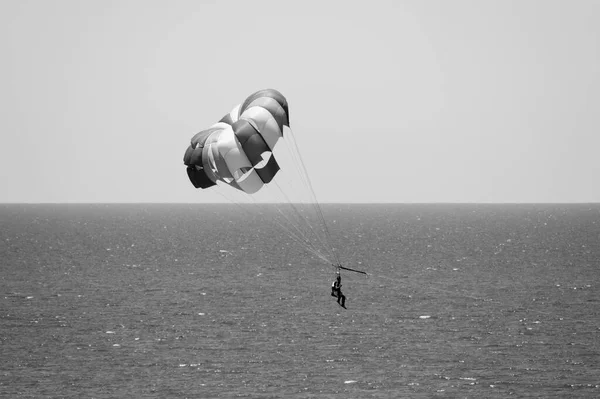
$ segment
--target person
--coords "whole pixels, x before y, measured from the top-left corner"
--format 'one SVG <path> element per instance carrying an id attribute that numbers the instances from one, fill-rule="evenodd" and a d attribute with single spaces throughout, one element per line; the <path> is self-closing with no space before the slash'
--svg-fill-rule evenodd
<path id="1" fill-rule="evenodd" d="M 345 304 L 346 298 L 344 294 L 342 293 L 341 288 L 342 284 L 341 283 L 341 277 L 339 269 L 337 272 L 336 278 L 332 284 L 332 288 L 331 295 L 335 297 L 337 297 L 337 301 L 341 306 L 345 308 Z"/>

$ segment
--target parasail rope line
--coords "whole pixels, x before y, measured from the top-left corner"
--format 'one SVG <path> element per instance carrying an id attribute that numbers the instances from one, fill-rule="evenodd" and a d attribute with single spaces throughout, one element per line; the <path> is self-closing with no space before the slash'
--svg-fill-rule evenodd
<path id="1" fill-rule="evenodd" d="M 285 227 L 284 225 L 280 224 L 280 225 L 286 232 L 306 249 L 321 259 L 327 262 L 330 262 L 325 255 L 321 253 L 307 237 L 303 235 L 302 231 L 298 231 L 297 234 Z M 297 229 L 299 227 L 293 226 Z"/>
<path id="2" fill-rule="evenodd" d="M 318 233 L 318 232 L 306 218 L 302 216 L 300 212 L 296 206 L 289 199 L 289 198 L 277 182 L 273 182 L 274 184 L 279 190 L 282 195 L 287 201 L 288 203 L 295 212 L 296 216 L 300 222 L 310 230 L 317 241 L 319 241 L 324 248 L 328 248 L 328 244 Z"/>
<path id="3" fill-rule="evenodd" d="M 273 223 L 275 223 L 282 229 L 287 232 L 290 237 L 298 243 L 300 244 L 307 250 L 318 258 L 326 262 L 330 262 L 330 260 L 328 259 L 316 249 L 308 246 L 306 244 L 302 239 L 298 237 L 283 224 L 278 219 L 273 219 Z M 246 212 L 249 208 L 255 215 L 261 216 L 265 216 L 259 209 L 253 206 L 249 203 L 246 203 L 247 207 L 246 207 L 241 204 L 234 201 L 230 198 L 219 191 L 214 191 L 217 193 L 223 198 L 235 205 L 242 210 Z M 258 205 L 255 199 L 248 195 L 248 197 L 252 199 L 255 202 L 254 205 Z M 267 216 L 265 219 L 269 219 Z"/>
<path id="4" fill-rule="evenodd" d="M 257 207 L 259 204 L 254 197 L 244 192 L 248 198 L 253 202 L 253 204 L 247 203 L 248 206 L 254 213 L 264 217 L 265 219 L 270 220 L 290 236 L 294 240 L 315 256 L 326 262 L 330 262 L 325 255 L 324 255 L 315 247 L 301 230 L 295 225 L 293 220 L 288 216 L 283 213 L 280 208 L 275 207 L 278 212 L 289 224 L 297 229 L 297 235 L 283 223 L 275 217 L 274 218 L 266 217 Z M 237 205 L 243 208 L 240 204 L 235 204 Z"/>
<path id="5" fill-rule="evenodd" d="M 283 140 L 283 147 L 291 160 L 293 165 L 293 168 L 296 172 L 296 176 L 302 183 L 307 193 L 312 196 L 311 204 L 318 218 L 321 219 L 321 217 L 316 196 L 312 195 L 310 186 L 308 182 L 308 176 L 302 172 L 300 166 L 301 162 L 298 158 L 298 153 L 297 144 L 294 152 L 292 149 L 293 140 Z M 315 239 L 320 242 L 323 247 L 335 257 L 335 252 L 333 248 L 329 243 L 326 238 L 321 236 L 311 223 L 304 218 L 298 210 L 297 206 L 290 200 L 281 186 L 277 181 L 272 181 L 268 186 L 272 183 L 276 185 L 279 190 L 280 195 L 285 198 L 284 202 L 296 212 L 297 217 L 301 224 L 311 230 Z M 289 129 L 291 139 L 293 139 L 292 131 Z M 323 220 L 319 221 L 324 225 L 324 231 L 326 227 Z"/>
<path id="6" fill-rule="evenodd" d="M 301 228 L 301 223 L 297 223 L 293 218 L 282 211 L 280 206 L 283 204 L 274 204 L 277 211 L 280 215 L 282 219 L 285 219 L 289 225 L 295 228 L 296 232 L 294 236 L 292 231 L 288 227 L 275 217 L 272 219 L 281 228 L 291 236 L 296 239 L 297 242 L 301 244 L 312 253 L 321 259 L 327 262 L 330 262 L 324 254 L 323 255 L 310 239 L 310 235 Z M 298 212 L 280 187 L 278 187 L 282 196 L 288 201 L 288 205 L 294 209 L 298 215 L 301 222 L 303 220 Z M 258 205 L 255 198 L 247 194 L 248 197 Z M 266 185 L 267 189 L 270 185 Z"/>
<path id="7" fill-rule="evenodd" d="M 314 245 L 303 233 L 297 226 L 290 222 L 291 225 L 295 227 L 297 231 L 296 233 L 292 231 L 284 225 L 278 220 L 274 218 L 274 220 L 282 229 L 288 233 L 288 235 L 305 248 L 320 259 L 325 261 L 330 262 Z M 281 213 L 281 209 L 277 209 L 278 212 Z M 286 216 L 281 215 L 288 220 Z"/>
<path id="8" fill-rule="evenodd" d="M 305 191 L 310 194 L 310 186 L 307 181 L 307 177 L 302 171 L 300 167 L 300 161 L 297 155 L 298 150 L 293 151 L 291 147 L 291 140 L 287 140 L 289 141 L 284 141 L 284 146 L 287 150 L 288 154 L 292 160 L 293 165 L 296 172 L 296 175 L 301 182 L 304 187 Z M 316 198 L 312 197 L 309 201 L 309 205 L 310 204 L 314 210 L 316 215 L 318 216 L 318 209 L 316 203 Z M 329 246 L 326 240 L 322 239 L 318 233 L 314 234 L 316 235 L 326 248 Z M 280 187 L 280 190 L 283 194 L 283 191 Z M 291 203 L 288 198 L 287 202 Z"/>
<path id="9" fill-rule="evenodd" d="M 217 190 L 216 193 L 226 200 L 240 209 L 244 212 L 250 210 L 250 212 L 257 216 L 261 216 L 263 219 L 272 220 L 270 221 L 282 230 L 294 241 L 302 246 L 306 250 L 317 258 L 327 263 L 332 263 L 330 259 L 318 250 L 310 240 L 306 233 L 305 234 L 296 223 L 279 208 L 276 207 L 277 212 L 287 221 L 289 225 L 294 227 L 297 231 L 297 234 L 276 217 L 272 218 L 267 217 L 258 207 L 259 204 L 255 198 L 244 192 L 246 198 L 252 201 L 254 203 L 242 203 L 236 202 L 233 198 Z"/>
<path id="10" fill-rule="evenodd" d="M 288 206 L 293 210 L 294 210 L 298 220 L 292 217 L 294 215 L 286 215 L 282 209 L 282 205 L 277 205 L 277 209 L 281 215 L 283 217 L 298 230 L 299 234 L 306 238 L 305 232 L 301 228 L 302 221 L 302 217 L 300 216 L 298 211 L 289 200 L 285 195 L 281 189 L 279 190 L 288 202 Z M 275 183 L 277 182 L 272 182 Z"/>
<path id="11" fill-rule="evenodd" d="M 292 159 L 295 168 L 298 176 L 299 176 L 307 191 L 310 189 L 309 185 L 307 181 L 307 177 L 303 174 L 300 166 L 301 162 L 298 155 L 299 153 L 297 143 L 293 134 L 293 132 L 290 127 L 288 130 L 291 140 L 285 140 L 283 141 L 288 153 Z"/>
<path id="12" fill-rule="evenodd" d="M 331 243 L 332 242 L 331 233 L 329 232 L 329 228 L 325 219 L 325 216 L 323 215 L 323 211 L 317 200 L 311 185 L 310 186 L 313 193 L 313 198 L 315 199 L 315 203 L 314 207 L 316 210 L 317 214 L 321 220 L 322 226 L 323 224 L 323 229 L 327 238 L 325 240 L 328 245 L 331 252 L 337 263 L 341 263 L 340 259 L 335 249 Z"/>
<path id="13" fill-rule="evenodd" d="M 328 238 L 327 243 L 332 254 L 338 263 L 340 263 L 339 257 L 331 244 L 331 236 L 321 208 L 317 199 L 305 165 L 301 156 L 293 130 L 288 129 L 290 138 L 289 142 L 292 144 L 288 146 L 290 150 L 291 155 L 295 156 L 295 160 L 297 169 L 302 168 L 298 173 L 306 188 L 312 198 L 314 208 L 321 221 L 326 237 Z"/>
<path id="14" fill-rule="evenodd" d="M 307 183 L 311 193 L 325 230 L 325 233 L 331 242 L 331 236 L 325 219 L 316 197 L 310 178 L 301 154 L 299 151 L 297 143 L 293 131 L 289 128 L 291 138 L 298 156 L 299 160 L 305 175 Z M 332 254 L 333 254 L 338 264 L 342 264 L 337 253 L 331 245 Z"/>
<path id="15" fill-rule="evenodd" d="M 296 233 L 289 228 L 276 217 L 275 217 L 271 220 L 284 231 L 293 239 L 304 247 L 312 253 L 320 258 L 324 257 L 310 242 L 304 235 L 304 233 L 295 225 L 293 220 L 288 216 L 283 213 L 280 208 L 276 208 L 277 211 L 281 216 L 284 219 L 292 226 L 296 228 Z M 255 202 L 255 205 L 259 205 L 252 196 L 248 195 L 249 198 Z M 267 217 L 266 219 L 271 219 Z"/>

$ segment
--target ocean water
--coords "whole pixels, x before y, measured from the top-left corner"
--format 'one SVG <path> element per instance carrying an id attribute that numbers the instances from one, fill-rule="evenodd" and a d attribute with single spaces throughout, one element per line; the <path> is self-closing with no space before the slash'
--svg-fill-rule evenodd
<path id="1" fill-rule="evenodd" d="M 342 275 L 348 310 L 341 308 L 330 295 L 333 268 L 308 254 L 273 225 L 232 205 L 0 205 L 0 398 L 354 398 L 493 398 L 520 397 L 543 398 L 600 398 L 600 205 L 323 205 L 335 248 L 345 265 L 368 271 L 369 277 L 345 271 Z"/>

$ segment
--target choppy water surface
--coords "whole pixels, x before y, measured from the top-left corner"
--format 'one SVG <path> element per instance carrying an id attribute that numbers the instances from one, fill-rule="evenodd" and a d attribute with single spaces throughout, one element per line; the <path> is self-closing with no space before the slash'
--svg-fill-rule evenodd
<path id="1" fill-rule="evenodd" d="M 600 205 L 326 205 L 323 209 L 344 264 L 368 270 L 370 276 L 342 274 L 348 309 L 342 309 L 328 293 L 333 275 L 331 268 L 304 253 L 286 235 L 230 206 L 204 205 L 2 205 L 0 213 L 0 397 L 122 398 L 127 397 L 185 398 L 202 397 L 378 398 L 485 397 L 599 397 L 600 389 Z"/>

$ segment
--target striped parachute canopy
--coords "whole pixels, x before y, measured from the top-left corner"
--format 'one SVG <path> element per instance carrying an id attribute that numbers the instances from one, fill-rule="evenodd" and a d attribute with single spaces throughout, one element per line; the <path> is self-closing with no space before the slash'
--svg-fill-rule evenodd
<path id="1" fill-rule="evenodd" d="M 241 104 L 237 106 L 217 123 L 193 136 L 184 156 L 184 161 L 190 181 L 197 188 L 208 188 L 215 185 L 219 181 L 249 194 L 255 193 L 272 180 L 278 171 L 279 166 L 272 153 L 277 142 L 283 135 L 284 126 L 289 127 L 289 114 L 287 101 L 283 95 L 274 89 L 265 89 L 252 94 Z"/>

